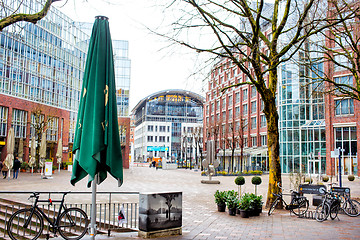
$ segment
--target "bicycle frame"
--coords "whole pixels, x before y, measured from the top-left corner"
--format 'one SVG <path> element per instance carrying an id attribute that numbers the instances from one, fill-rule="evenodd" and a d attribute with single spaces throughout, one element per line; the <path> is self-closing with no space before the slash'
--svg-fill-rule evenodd
<path id="1" fill-rule="evenodd" d="M 50 200 L 52 199 L 44 200 L 39 200 L 39 195 L 35 196 L 35 201 L 31 209 L 31 213 L 29 217 L 24 225 L 24 228 L 28 228 L 27 227 L 30 223 L 32 216 L 34 213 L 36 211 L 41 214 L 42 217 L 46 219 L 53 228 L 53 232 L 56 233 L 58 225 L 57 224 L 59 217 L 62 212 L 66 210 L 66 208 L 64 204 L 64 200 L 67 193 L 64 193 L 62 199 L 63 200 Z M 55 202 L 55 203 L 58 202 L 60 203 L 59 210 L 56 217 L 55 217 L 53 222 L 37 205 L 39 203 L 41 203 L 42 202 L 50 203 L 50 205 Z"/>

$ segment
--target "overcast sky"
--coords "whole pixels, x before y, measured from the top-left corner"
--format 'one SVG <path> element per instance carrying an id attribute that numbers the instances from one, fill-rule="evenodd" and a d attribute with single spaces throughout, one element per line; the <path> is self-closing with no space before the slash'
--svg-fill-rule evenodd
<path id="1" fill-rule="evenodd" d="M 169 19 L 163 19 L 162 9 L 159 5 L 155 5 L 156 1 L 144 0 L 66 0 L 54 3 L 55 6 L 75 21 L 88 22 L 94 22 L 96 15 L 103 15 L 109 17 L 110 29 L 113 40 L 129 40 L 129 57 L 131 60 L 131 81 L 130 104 L 130 111 L 143 98 L 155 92 L 167 89 L 186 89 L 197 93 L 203 96 L 202 89 L 203 84 L 201 79 L 196 79 L 190 75 L 196 71 L 194 66 L 197 55 L 186 49 L 178 47 L 166 47 L 170 44 L 162 38 L 151 33 L 146 27 L 153 29 L 165 24 L 170 24 Z"/>

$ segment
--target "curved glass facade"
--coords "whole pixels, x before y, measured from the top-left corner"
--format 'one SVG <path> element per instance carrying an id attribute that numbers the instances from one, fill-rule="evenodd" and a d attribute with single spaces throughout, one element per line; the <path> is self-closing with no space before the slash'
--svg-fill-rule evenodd
<path id="1" fill-rule="evenodd" d="M 202 129 L 203 111 L 203 98 L 197 94 L 181 90 L 170 90 L 162 92 L 156 93 L 140 101 L 133 110 L 135 117 L 135 159 L 138 161 L 150 157 L 157 157 L 157 152 L 152 150 L 164 145 L 168 152 L 164 157 L 175 159 L 179 159 L 181 155 L 182 137 L 184 132 L 191 131 L 197 127 Z"/>

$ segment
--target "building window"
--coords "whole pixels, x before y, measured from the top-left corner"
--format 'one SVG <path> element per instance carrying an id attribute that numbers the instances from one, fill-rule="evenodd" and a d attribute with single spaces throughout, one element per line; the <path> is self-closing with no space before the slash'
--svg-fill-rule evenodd
<path id="1" fill-rule="evenodd" d="M 243 89 L 243 92 L 242 101 L 247 101 L 248 97 L 248 89 Z"/>
<path id="2" fill-rule="evenodd" d="M 248 113 L 248 106 L 249 105 L 245 104 L 243 106 L 243 114 L 245 117 Z"/>
<path id="3" fill-rule="evenodd" d="M 256 129 L 257 121 L 256 117 L 252 117 L 251 120 L 251 129 Z"/>
<path id="4" fill-rule="evenodd" d="M 243 139 L 243 146 L 244 148 L 248 147 L 248 139 L 249 138 L 245 137 Z"/>
<path id="5" fill-rule="evenodd" d="M 213 102 L 211 105 L 211 112 L 212 114 L 215 110 L 215 106 Z M 208 112 L 207 113 L 208 115 Z"/>
<path id="6" fill-rule="evenodd" d="M 155 132 L 159 131 L 158 130 L 158 126 L 156 124 L 155 128 Z"/>
<path id="7" fill-rule="evenodd" d="M 26 138 L 26 130 L 27 116 L 27 112 L 25 111 L 20 110 L 16 109 L 13 109 L 12 124 L 12 125 L 14 128 L 14 134 L 16 138 Z"/>
<path id="8" fill-rule="evenodd" d="M 248 118 L 244 119 L 243 124 L 243 126 L 242 126 L 245 132 L 246 131 L 248 130 L 248 119 L 246 119 Z"/>
<path id="9" fill-rule="evenodd" d="M 170 139 L 168 135 L 167 137 L 167 142 L 169 142 L 169 138 Z"/>
<path id="10" fill-rule="evenodd" d="M 232 106 L 232 102 L 233 102 L 232 96 L 229 96 L 228 99 L 228 105 L 231 106 Z"/>
<path id="11" fill-rule="evenodd" d="M 153 136 L 147 136 L 147 142 L 153 142 Z"/>
<path id="12" fill-rule="evenodd" d="M 159 132 L 166 132 L 166 126 L 159 126 Z"/>
<path id="13" fill-rule="evenodd" d="M 240 115 L 240 107 L 236 107 L 235 110 L 235 116 L 237 119 Z"/>
<path id="14" fill-rule="evenodd" d="M 266 127 L 267 124 L 265 115 L 261 115 L 260 117 L 261 119 L 261 123 L 260 121 L 261 127 Z"/>
<path id="15" fill-rule="evenodd" d="M 260 100 L 260 111 L 263 111 L 264 107 L 264 102 L 261 98 Z"/>
<path id="16" fill-rule="evenodd" d="M 170 126 L 167 126 L 167 132 L 170 132 Z"/>
<path id="17" fill-rule="evenodd" d="M 226 112 L 223 112 L 222 115 L 223 115 L 222 120 L 225 121 L 226 121 Z"/>
<path id="18" fill-rule="evenodd" d="M 153 125 L 148 125 L 147 128 L 148 133 L 149 132 L 153 132 Z"/>
<path id="19" fill-rule="evenodd" d="M 252 147 L 256 147 L 257 145 L 257 137 L 255 136 L 256 137 L 251 137 Z"/>
<path id="20" fill-rule="evenodd" d="M 354 114 L 354 104 L 353 99 L 343 99 L 339 100 L 335 100 L 335 114 L 338 115 L 343 115 Z"/>
<path id="21" fill-rule="evenodd" d="M 229 120 L 233 118 L 233 113 L 232 109 L 229 109 L 228 113 L 229 111 Z"/>
<path id="22" fill-rule="evenodd" d="M 261 144 L 262 146 L 266 146 L 267 144 L 267 135 L 261 135 Z"/>
<path id="23" fill-rule="evenodd" d="M 337 55 L 333 58 L 335 58 L 334 65 L 334 69 L 335 73 L 337 71 L 342 71 L 347 69 L 344 67 L 350 67 L 351 65 L 350 61 L 346 56 L 342 55 Z M 337 63 L 339 64 L 336 64 Z"/>
<path id="24" fill-rule="evenodd" d="M 2 137 L 6 137 L 7 124 L 8 114 L 8 108 L 0 106 L 0 136 Z"/>
<path id="25" fill-rule="evenodd" d="M 236 93 L 235 96 L 235 104 L 239 103 L 240 101 L 240 93 Z"/>
<path id="26" fill-rule="evenodd" d="M 357 138 L 356 127 L 337 127 L 339 128 L 335 128 L 335 148 L 339 148 L 344 149 L 342 155 L 347 156 L 356 156 L 357 154 Z"/>
<path id="27" fill-rule="evenodd" d="M 155 142 L 157 142 L 157 136 L 155 136 L 154 141 Z"/>
<path id="28" fill-rule="evenodd" d="M 159 142 L 165 142 L 165 136 L 159 136 Z"/>
<path id="29" fill-rule="evenodd" d="M 216 109 L 219 110 L 220 108 L 220 101 L 219 99 L 216 103 Z"/>
<path id="30" fill-rule="evenodd" d="M 222 101 L 222 109 L 225 110 L 226 104 L 226 98 L 223 98 Z"/>
<path id="31" fill-rule="evenodd" d="M 46 134 L 46 139 L 49 141 L 57 141 L 58 133 L 58 122 L 59 118 L 54 117 L 53 116 L 49 122 L 48 122 Z"/>
<path id="32" fill-rule="evenodd" d="M 256 106 L 257 102 L 256 101 L 252 101 L 254 102 L 251 102 L 251 113 L 255 113 L 256 111 Z"/>
<path id="33" fill-rule="evenodd" d="M 334 81 L 339 84 L 343 84 L 351 87 L 353 86 L 353 76 L 347 75 L 349 76 L 336 77 L 335 76 Z M 340 88 L 351 91 L 350 88 L 343 86 Z"/>
<path id="34" fill-rule="evenodd" d="M 221 121 L 220 120 L 220 113 L 217 113 L 217 122 Z"/>
<path id="35" fill-rule="evenodd" d="M 209 106 L 206 106 L 206 115 L 209 115 Z"/>
<path id="36" fill-rule="evenodd" d="M 251 88 L 251 96 L 252 98 L 256 96 L 256 88 L 257 87 L 253 86 Z"/>

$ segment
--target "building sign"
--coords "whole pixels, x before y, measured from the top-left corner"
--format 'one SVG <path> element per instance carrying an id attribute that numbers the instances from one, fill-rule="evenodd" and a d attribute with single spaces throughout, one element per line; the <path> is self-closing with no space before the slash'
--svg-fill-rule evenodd
<path id="1" fill-rule="evenodd" d="M 149 101 L 149 102 L 157 100 L 158 101 L 165 101 L 165 100 L 169 102 L 188 102 L 190 99 L 190 97 L 179 95 L 163 95 L 161 96 L 155 97 Z"/>
<path id="2" fill-rule="evenodd" d="M 148 146 L 147 149 L 148 152 L 155 151 L 169 151 L 169 148 L 164 146 Z"/>

